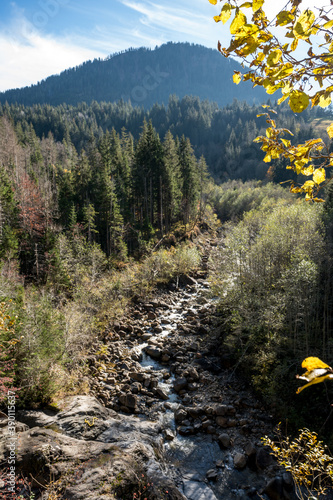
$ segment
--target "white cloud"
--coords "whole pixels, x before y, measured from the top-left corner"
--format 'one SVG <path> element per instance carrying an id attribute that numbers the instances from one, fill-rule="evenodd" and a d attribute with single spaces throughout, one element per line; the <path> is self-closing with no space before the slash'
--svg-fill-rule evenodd
<path id="1" fill-rule="evenodd" d="M 100 52 L 79 46 L 74 43 L 69 39 L 60 39 L 50 36 L 44 36 L 29 23 L 22 13 L 17 13 L 12 23 L 9 27 L 0 31 L 0 72 L 1 76 L 0 87 L 0 91 L 29 85 L 41 80 L 53 74 L 58 73 L 66 69 L 77 65 L 87 60 L 101 56 Z"/>
<path id="2" fill-rule="evenodd" d="M 218 12 L 208 3 L 203 5 L 202 0 L 199 2 L 182 2 L 179 8 L 176 2 L 162 5 L 149 1 L 121 0 L 125 6 L 141 14 L 139 31 L 148 29 L 159 33 L 163 41 L 187 41 L 212 47 L 216 47 L 218 38 L 223 38 L 227 44 L 231 36 L 224 31 L 213 21 L 213 16 Z"/>

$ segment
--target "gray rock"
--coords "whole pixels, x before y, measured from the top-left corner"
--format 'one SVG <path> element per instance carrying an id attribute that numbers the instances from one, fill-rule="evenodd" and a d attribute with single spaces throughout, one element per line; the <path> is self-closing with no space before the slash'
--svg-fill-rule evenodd
<path id="1" fill-rule="evenodd" d="M 158 360 L 160 359 L 162 355 L 162 351 L 160 349 L 153 347 L 148 346 L 145 350 L 146 353 L 152 358 Z"/>
<path id="2" fill-rule="evenodd" d="M 118 399 L 121 404 L 130 409 L 135 409 L 137 405 L 137 396 L 130 393 L 127 394 L 121 394 Z"/>
<path id="3" fill-rule="evenodd" d="M 227 413 L 228 409 L 227 405 L 220 405 L 215 408 L 215 414 L 218 416 L 225 416 Z"/>
<path id="4" fill-rule="evenodd" d="M 186 388 L 187 384 L 187 379 L 184 377 L 180 377 L 182 378 L 177 378 L 174 382 L 174 384 L 173 384 L 175 392 L 178 392 Z"/>
<path id="5" fill-rule="evenodd" d="M 273 462 L 273 459 L 269 452 L 264 449 L 265 448 L 261 448 L 257 451 L 256 458 L 256 465 L 259 469 L 263 470 L 270 466 Z"/>
<path id="6" fill-rule="evenodd" d="M 255 445 L 251 442 L 248 442 L 245 448 L 245 452 L 247 456 L 251 457 L 255 455 L 256 453 L 256 449 Z"/>
<path id="7" fill-rule="evenodd" d="M 187 418 L 187 414 L 186 410 L 182 409 L 177 409 L 175 412 L 174 417 L 175 415 L 175 420 L 178 424 L 178 422 L 182 422 Z"/>
<path id="8" fill-rule="evenodd" d="M 246 456 L 242 453 L 238 453 L 240 452 L 236 453 L 233 459 L 235 469 L 241 469 L 245 468 L 247 461 L 247 460 Z"/>
<path id="9" fill-rule="evenodd" d="M 184 480 L 183 483 L 184 493 L 185 497 L 189 500 L 217 500 L 217 498 L 213 492 L 209 487 L 209 486 L 202 482 L 192 481 L 188 481 Z"/>
<path id="10" fill-rule="evenodd" d="M 173 440 L 175 437 L 174 433 L 169 429 L 165 429 L 164 432 L 164 438 L 169 441 Z"/>
<path id="11" fill-rule="evenodd" d="M 268 484 L 266 486 L 263 492 L 267 495 L 270 500 L 285 500 L 289 499 L 289 495 L 286 492 L 283 487 L 283 482 L 282 478 L 278 476 L 270 480 Z"/>
<path id="12" fill-rule="evenodd" d="M 168 400 L 168 395 L 162 388 L 158 387 L 156 389 L 156 395 L 162 399 L 164 400 Z"/>
<path id="13" fill-rule="evenodd" d="M 219 427 L 224 427 L 224 428 L 228 427 L 228 419 L 224 417 L 216 417 L 216 421 L 217 425 L 221 426 Z"/>
<path id="14" fill-rule="evenodd" d="M 231 440 L 230 436 L 226 433 L 223 433 L 219 435 L 218 440 L 222 447 L 225 448 L 229 448 L 231 444 Z"/>

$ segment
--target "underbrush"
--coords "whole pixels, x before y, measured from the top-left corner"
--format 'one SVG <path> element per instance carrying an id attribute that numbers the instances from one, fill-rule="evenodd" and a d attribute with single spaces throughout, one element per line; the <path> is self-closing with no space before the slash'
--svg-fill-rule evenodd
<path id="1" fill-rule="evenodd" d="M 196 270 L 200 261 L 200 254 L 194 244 L 189 242 L 167 249 L 163 248 L 151 253 L 140 262 L 128 261 L 122 266 L 109 268 L 105 257 L 98 245 L 88 243 L 82 239 L 74 239 L 65 235 L 60 235 L 55 245 L 50 264 L 49 278 L 46 284 L 38 287 L 31 285 L 23 287 L 18 273 L 8 281 L 4 272 L 0 277 L 0 301 L 10 304 L 10 315 L 5 309 L 2 316 L 7 318 L 0 332 L 2 336 L 2 361 L 6 361 L 6 366 L 2 365 L 0 377 L 4 403 L 7 388 L 18 387 L 17 398 L 18 407 L 46 405 L 60 395 L 90 392 L 85 361 L 91 347 L 103 333 L 109 324 L 122 318 L 128 304 L 134 296 L 147 297 L 157 285 L 173 280 L 177 281 L 182 274 L 190 273 Z M 9 343 L 14 337 L 16 342 Z M 5 331 L 9 324 L 10 330 Z M 11 318 L 16 318 L 10 324 Z"/>

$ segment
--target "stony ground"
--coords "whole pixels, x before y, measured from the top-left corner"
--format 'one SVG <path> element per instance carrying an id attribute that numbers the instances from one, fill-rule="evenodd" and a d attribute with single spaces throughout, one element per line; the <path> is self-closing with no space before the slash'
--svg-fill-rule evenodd
<path id="1" fill-rule="evenodd" d="M 16 463 L 26 474 L 30 474 L 36 487 L 50 482 L 54 485 L 48 492 L 40 495 L 40 499 L 103 500 L 145 498 L 153 499 L 224 500 L 239 498 L 286 500 L 293 497 L 290 477 L 278 468 L 260 440 L 263 435 L 272 433 L 274 421 L 224 359 L 222 365 L 216 326 L 218 322 L 214 302 L 209 296 L 207 282 L 207 263 L 209 252 L 217 243 L 213 241 L 206 248 L 201 271 L 194 277 L 183 276 L 178 289 L 171 283 L 168 289 L 159 290 L 154 297 L 133 303 L 121 323 L 111 325 L 89 358 L 91 377 L 91 395 L 66 398 L 59 406 L 59 411 L 24 411 L 17 416 L 21 423 Z M 3 433 L 0 445 L 0 456 L 5 464 L 9 451 L 9 442 L 3 418 Z"/>

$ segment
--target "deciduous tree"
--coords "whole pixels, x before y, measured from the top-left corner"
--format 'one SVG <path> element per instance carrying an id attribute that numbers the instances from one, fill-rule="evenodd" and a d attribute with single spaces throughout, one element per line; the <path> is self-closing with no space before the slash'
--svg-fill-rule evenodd
<path id="1" fill-rule="evenodd" d="M 333 87 L 333 38 L 331 29 L 333 25 L 332 6 L 310 9 L 302 9 L 302 0 L 291 0 L 271 20 L 265 13 L 265 0 L 254 0 L 250 2 L 238 2 L 238 0 L 228 0 L 222 7 L 220 14 L 214 17 L 214 21 L 225 23 L 231 19 L 230 30 L 232 37 L 229 47 L 223 47 L 218 42 L 218 49 L 226 57 L 232 55 L 242 59 L 243 63 L 249 64 L 244 73 L 235 70 L 233 79 L 236 84 L 250 79 L 254 86 L 263 86 L 268 94 L 273 94 L 278 91 L 282 93 L 278 101 L 278 105 L 287 100 L 292 111 L 299 113 L 303 111 L 310 105 L 324 108 L 330 106 Z M 261 149 L 267 153 L 263 161 L 270 162 L 273 158 L 286 157 L 289 163 L 288 168 L 309 178 L 301 185 L 291 184 L 291 192 L 305 193 L 307 200 L 321 201 L 317 196 L 318 191 L 331 180 L 332 176 L 329 169 L 333 164 L 333 154 L 330 150 L 328 141 L 318 138 L 309 140 L 302 144 L 292 145 L 290 138 L 291 132 L 285 128 L 278 128 L 275 121 L 271 116 L 270 109 L 265 114 L 269 126 L 266 131 L 266 136 L 260 136 L 255 140 L 262 143 Z M 333 122 L 326 128 L 329 139 L 333 139 Z M 208 0 L 216 6 L 218 0 Z"/>

